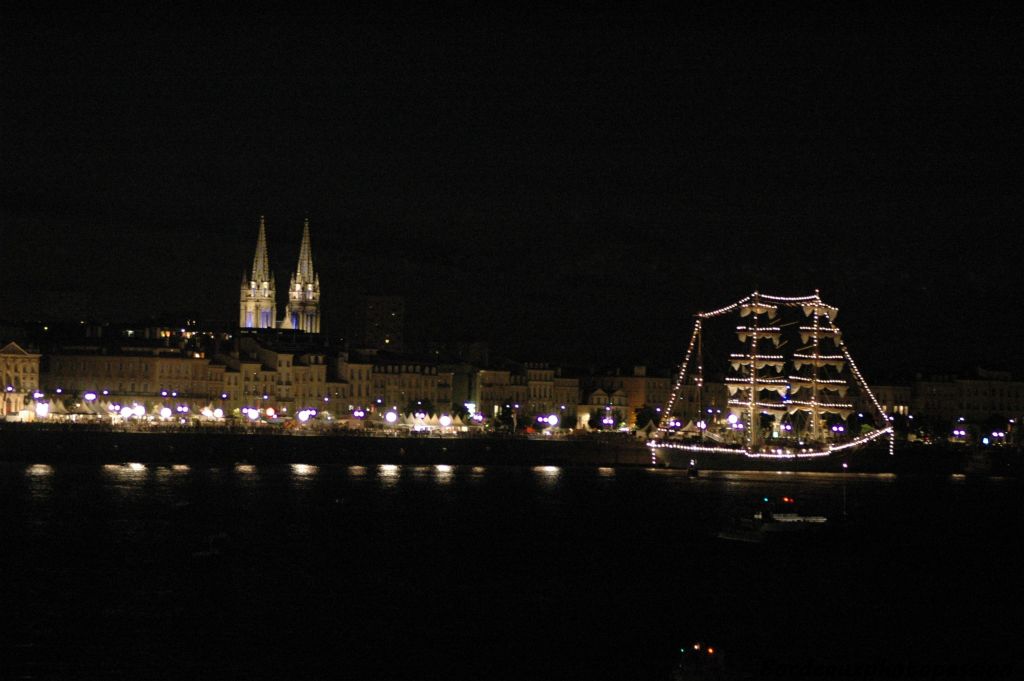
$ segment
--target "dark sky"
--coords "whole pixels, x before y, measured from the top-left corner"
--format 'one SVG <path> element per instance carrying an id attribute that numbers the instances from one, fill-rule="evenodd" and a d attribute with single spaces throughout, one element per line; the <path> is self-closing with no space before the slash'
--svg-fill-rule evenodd
<path id="1" fill-rule="evenodd" d="M 267 215 L 271 262 L 282 288 L 296 260 L 303 217 L 309 216 L 330 331 L 344 330 L 343 303 L 356 293 L 404 294 L 413 338 L 482 339 L 521 358 L 678 362 L 695 312 L 723 305 L 755 289 L 786 295 L 820 291 L 842 310 L 839 323 L 869 376 L 907 368 L 1021 367 L 1022 221 L 1022 22 L 1020 16 L 976 11 L 945 15 L 807 14 L 774 10 L 683 16 L 644 11 L 315 16 L 294 14 L 174 17 L 161 14 L 2 14 L 0 45 L 0 319 L 30 312 L 113 318 L 165 312 L 233 320 L 241 272 L 251 263 L 258 215 Z"/>

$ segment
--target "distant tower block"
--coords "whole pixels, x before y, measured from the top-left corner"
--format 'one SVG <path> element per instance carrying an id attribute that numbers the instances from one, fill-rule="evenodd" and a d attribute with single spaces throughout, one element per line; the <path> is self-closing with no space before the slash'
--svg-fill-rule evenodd
<path id="1" fill-rule="evenodd" d="M 240 308 L 239 327 L 244 328 L 274 328 L 276 317 L 276 293 L 274 276 L 269 267 L 264 216 L 260 216 L 257 245 L 254 257 L 251 276 L 247 281 L 243 273 L 240 295 Z"/>
<path id="2" fill-rule="evenodd" d="M 320 287 L 318 275 L 314 271 L 311 253 L 309 222 L 306 218 L 296 271 L 292 274 L 289 287 L 289 296 L 284 323 L 284 327 L 303 331 L 309 333 L 320 333 Z"/>

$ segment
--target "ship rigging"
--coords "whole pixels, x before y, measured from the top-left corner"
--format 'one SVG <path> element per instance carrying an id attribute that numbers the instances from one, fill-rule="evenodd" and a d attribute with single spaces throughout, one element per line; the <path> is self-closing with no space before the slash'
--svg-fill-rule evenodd
<path id="1" fill-rule="evenodd" d="M 810 459 L 857 448 L 887 436 L 891 455 L 894 447 L 892 423 L 861 374 L 835 322 L 839 309 L 824 302 L 818 291 L 809 296 L 785 297 L 755 292 L 730 305 L 694 315 L 694 325 L 687 350 L 658 427 L 649 443 L 654 461 L 675 452 L 706 455 L 731 454 L 753 458 Z M 705 411 L 704 326 L 732 318 L 738 343 L 726 357 L 722 348 L 715 348 L 718 357 L 726 360 L 724 409 Z M 697 404 L 697 421 L 682 428 L 675 409 L 685 393 Z M 864 411 L 858 411 L 853 400 L 859 399 Z"/>

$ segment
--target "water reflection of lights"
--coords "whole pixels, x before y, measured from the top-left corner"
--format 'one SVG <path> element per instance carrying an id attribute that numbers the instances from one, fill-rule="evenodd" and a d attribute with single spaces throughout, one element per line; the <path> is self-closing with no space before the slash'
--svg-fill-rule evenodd
<path id="1" fill-rule="evenodd" d="M 400 466 L 392 464 L 383 464 L 378 467 L 378 478 L 384 487 L 395 487 L 399 481 L 401 471 Z"/>
<path id="2" fill-rule="evenodd" d="M 348 469 L 349 474 L 354 477 L 361 477 L 366 474 L 367 470 L 364 466 L 357 465 L 352 465 Z"/>
<path id="3" fill-rule="evenodd" d="M 533 468 L 533 471 L 537 477 L 537 481 L 540 486 L 553 490 L 560 484 L 561 468 L 557 466 L 548 466 L 538 466 Z"/>
<path id="4" fill-rule="evenodd" d="M 250 464 L 236 464 L 235 469 L 236 473 L 244 475 L 251 475 L 255 473 L 255 466 Z"/>
<path id="5" fill-rule="evenodd" d="M 128 463 L 124 464 L 107 464 L 103 466 L 104 473 L 119 479 L 139 479 L 144 477 L 147 471 L 146 465 L 141 463 Z"/>
<path id="6" fill-rule="evenodd" d="M 293 473 L 298 476 L 307 476 L 314 475 L 318 469 L 315 465 L 301 464 L 293 464 L 291 468 Z"/>
<path id="7" fill-rule="evenodd" d="M 453 474 L 453 467 L 449 465 L 435 465 L 436 479 L 442 483 L 448 483 L 452 480 Z"/>
<path id="8" fill-rule="evenodd" d="M 539 480 L 546 485 L 553 485 L 557 483 L 561 474 L 561 468 L 557 466 L 538 466 L 533 468 L 534 473 L 538 476 Z"/>
<path id="9" fill-rule="evenodd" d="M 178 464 L 172 466 L 172 470 L 177 473 L 187 473 L 190 471 L 190 467 L 187 465 Z"/>
<path id="10" fill-rule="evenodd" d="M 482 466 L 475 466 L 471 469 L 473 473 L 478 475 L 483 474 L 486 472 L 486 468 Z"/>
<path id="11" fill-rule="evenodd" d="M 48 476 L 52 474 L 53 470 L 52 466 L 45 464 L 35 464 L 27 467 L 26 474 L 30 476 Z"/>
<path id="12" fill-rule="evenodd" d="M 598 473 L 603 477 L 614 477 L 615 473 L 615 469 L 610 467 L 598 467 Z"/>

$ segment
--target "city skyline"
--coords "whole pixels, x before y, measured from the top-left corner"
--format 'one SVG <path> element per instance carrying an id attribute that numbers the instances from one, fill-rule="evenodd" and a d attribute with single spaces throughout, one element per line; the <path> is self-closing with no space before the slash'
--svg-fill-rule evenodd
<path id="1" fill-rule="evenodd" d="M 857 14 L 797 18 L 755 14 L 688 19 L 621 10 L 608 13 L 466 16 L 452 22 L 436 16 L 351 16 L 339 22 L 275 15 L 209 19 L 198 26 L 128 15 L 112 17 L 16 15 L 5 12 L 9 40 L 3 46 L 2 171 L 0 318 L 45 314 L 61 303 L 106 318 L 164 313 L 228 320 L 236 316 L 238 273 L 251 262 L 254 221 L 266 214 L 275 275 L 283 282 L 298 254 L 291 232 L 310 218 L 322 283 L 325 332 L 343 327 L 345 299 L 358 293 L 405 296 L 411 330 L 425 339 L 489 341 L 506 355 L 628 358 L 660 364 L 678 364 L 692 316 L 756 289 L 786 296 L 818 290 L 843 311 L 842 323 L 869 375 L 918 364 L 937 370 L 965 362 L 1019 370 L 1021 263 L 1015 244 L 1021 218 L 1019 133 L 1014 122 L 1020 87 L 1017 18 L 972 12 L 928 17 Z"/>

